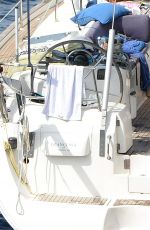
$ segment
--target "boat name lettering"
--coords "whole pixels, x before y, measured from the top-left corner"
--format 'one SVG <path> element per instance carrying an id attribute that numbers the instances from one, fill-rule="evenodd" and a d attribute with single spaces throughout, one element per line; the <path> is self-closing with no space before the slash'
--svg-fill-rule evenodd
<path id="1" fill-rule="evenodd" d="M 45 48 L 41 48 L 35 49 L 36 48 L 32 49 L 31 48 L 31 53 L 33 53 L 46 52 L 48 49 L 48 47 L 43 47 Z M 28 50 L 24 50 L 20 52 L 19 55 L 19 56 L 28 54 Z"/>
<path id="2" fill-rule="evenodd" d="M 71 147 L 76 147 L 76 144 L 74 143 L 65 143 L 59 142 L 57 143 L 50 143 L 51 148 L 52 147 L 57 147 L 55 146 L 60 147 L 66 148 Z"/>

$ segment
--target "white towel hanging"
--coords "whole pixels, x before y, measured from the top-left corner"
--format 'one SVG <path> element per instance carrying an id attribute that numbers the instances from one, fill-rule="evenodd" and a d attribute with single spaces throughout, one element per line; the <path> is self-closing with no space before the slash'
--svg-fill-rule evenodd
<path id="1" fill-rule="evenodd" d="M 81 66 L 58 65 L 56 65 L 56 64 L 54 65 L 49 65 L 48 69 L 47 84 L 47 90 L 43 112 L 45 115 L 58 118 L 65 120 L 80 120 L 81 118 L 81 105 L 82 91 L 83 71 L 83 67 Z"/>

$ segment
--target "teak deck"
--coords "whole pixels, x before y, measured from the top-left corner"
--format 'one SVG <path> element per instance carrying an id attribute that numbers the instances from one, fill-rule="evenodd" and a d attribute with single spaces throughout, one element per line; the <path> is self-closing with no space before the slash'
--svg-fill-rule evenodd
<path id="1" fill-rule="evenodd" d="M 133 125 L 134 129 L 133 134 L 133 145 L 129 151 L 128 150 L 128 154 L 138 154 L 149 155 L 150 153 L 150 98 L 147 98 L 146 100 L 140 108 L 137 113 L 137 117 L 133 120 Z"/>
<path id="2" fill-rule="evenodd" d="M 110 200 L 105 198 L 97 197 L 85 197 L 67 196 L 60 196 L 52 194 L 48 194 L 44 193 L 46 194 L 34 194 L 33 196 L 33 200 L 37 201 L 62 203 L 76 204 L 93 205 L 101 205 L 110 206 L 108 205 L 115 206 L 132 205 L 139 205 L 146 206 L 150 206 L 150 200 L 146 200 L 130 199 L 118 199 L 113 202 Z"/>
<path id="3" fill-rule="evenodd" d="M 52 202 L 67 203 L 75 203 L 80 204 L 97 205 L 104 205 L 106 202 L 108 200 L 100 197 L 85 197 L 69 196 L 60 196 L 52 194 L 35 194 L 33 200 L 40 201 Z"/>

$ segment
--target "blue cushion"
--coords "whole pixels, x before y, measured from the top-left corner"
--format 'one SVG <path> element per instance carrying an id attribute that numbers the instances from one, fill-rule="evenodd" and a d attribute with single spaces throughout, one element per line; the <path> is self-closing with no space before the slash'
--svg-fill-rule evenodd
<path id="1" fill-rule="evenodd" d="M 101 3 L 99 4 L 93 5 L 89 7 L 84 9 L 77 14 L 77 15 L 71 18 L 72 21 L 82 26 L 83 26 L 90 22 L 91 21 L 98 21 L 103 24 L 106 24 L 112 21 L 113 17 L 114 4 L 112 3 Z M 131 13 L 128 9 L 121 5 L 117 4 L 115 6 L 115 15 L 114 17 L 116 18 L 124 15 L 131 14 Z"/>

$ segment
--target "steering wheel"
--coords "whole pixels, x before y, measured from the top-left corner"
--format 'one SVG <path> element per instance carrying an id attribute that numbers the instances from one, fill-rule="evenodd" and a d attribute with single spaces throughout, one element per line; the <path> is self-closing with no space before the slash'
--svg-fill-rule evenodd
<path id="1" fill-rule="evenodd" d="M 62 63 L 65 65 L 73 65 L 90 66 L 92 67 L 90 71 L 93 71 L 96 67 L 101 65 L 105 66 L 106 62 L 107 51 L 100 47 L 96 44 L 91 41 L 83 40 L 71 39 L 73 40 L 66 40 L 53 44 L 47 51 L 40 60 L 39 63 L 45 63 L 47 68 L 49 64 L 56 63 Z M 112 64 L 115 68 L 118 75 L 119 80 L 120 84 L 120 97 L 119 102 L 121 102 L 123 93 L 123 81 L 121 72 L 119 67 L 113 58 Z"/>
<path id="2" fill-rule="evenodd" d="M 85 49 L 74 49 L 76 50 L 72 50 L 66 57 L 66 60 L 69 65 L 71 64 L 72 65 L 78 65 L 87 66 L 93 63 L 94 63 L 94 58 L 91 52 Z"/>
<path id="3" fill-rule="evenodd" d="M 106 56 L 106 51 L 97 45 L 90 41 L 82 40 L 66 40 L 59 43 L 52 45 L 42 57 L 39 62 L 40 63 L 45 59 L 48 64 L 53 63 L 63 63 L 67 65 L 79 64 L 82 65 L 78 62 L 82 61 L 81 62 L 85 63 L 86 66 L 96 65 L 97 61 L 99 63 L 101 59 L 105 60 L 104 59 Z"/>

